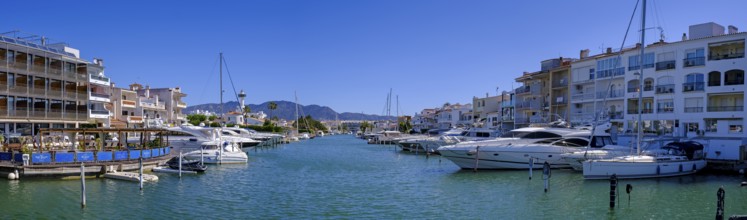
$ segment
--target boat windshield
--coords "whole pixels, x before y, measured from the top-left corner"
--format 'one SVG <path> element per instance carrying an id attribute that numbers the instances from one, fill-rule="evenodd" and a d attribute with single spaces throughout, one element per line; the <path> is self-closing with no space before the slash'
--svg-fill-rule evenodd
<path id="1" fill-rule="evenodd" d="M 501 135 L 500 137 L 503 138 L 521 138 L 532 132 L 511 131 L 510 131 L 506 133 Z"/>

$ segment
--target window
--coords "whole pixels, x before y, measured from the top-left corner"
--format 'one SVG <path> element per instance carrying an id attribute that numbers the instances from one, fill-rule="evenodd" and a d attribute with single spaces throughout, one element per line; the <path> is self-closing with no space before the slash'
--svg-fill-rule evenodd
<path id="1" fill-rule="evenodd" d="M 640 55 L 629 56 L 629 61 L 628 70 L 636 70 L 640 69 Z M 643 63 L 643 68 L 653 68 L 654 66 L 654 53 L 647 53 L 642 57 L 644 58 Z"/>
<path id="2" fill-rule="evenodd" d="M 644 91 L 652 91 L 653 89 L 654 80 L 651 78 L 646 78 L 644 81 Z"/>
<path id="3" fill-rule="evenodd" d="M 693 49 L 687 50 L 685 56 L 687 57 L 683 60 L 684 62 L 683 67 L 701 66 L 705 65 L 704 49 L 700 48 L 698 49 Z"/>
<path id="4" fill-rule="evenodd" d="M 718 60 L 727 59 L 742 58 L 744 57 L 745 47 L 745 39 L 730 41 L 725 42 L 711 43 L 709 45 L 709 55 L 708 60 Z"/>
<path id="5" fill-rule="evenodd" d="M 625 74 L 624 73 L 624 69 L 621 65 L 621 58 L 619 57 L 613 57 L 615 58 L 610 58 L 602 60 L 597 61 L 597 68 L 596 74 L 597 72 L 597 78 L 608 77 L 616 76 Z"/>
<path id="6" fill-rule="evenodd" d="M 639 81 L 637 80 L 631 80 L 628 82 L 627 91 L 630 92 L 638 92 L 639 85 Z"/>
<path id="7" fill-rule="evenodd" d="M 685 107 L 684 112 L 687 113 L 703 112 L 703 98 L 698 97 L 696 98 L 685 98 L 685 104 L 684 102 Z"/>
<path id="8" fill-rule="evenodd" d="M 685 123 L 685 127 L 686 127 L 688 132 L 698 132 L 699 128 L 699 124 L 697 123 Z"/>
<path id="9" fill-rule="evenodd" d="M 729 128 L 729 133 L 742 133 L 743 129 L 742 125 L 730 125 Z"/>
<path id="10" fill-rule="evenodd" d="M 720 72 L 716 71 L 711 71 L 713 72 L 709 72 L 708 77 L 708 86 L 720 86 L 721 81 L 721 77 Z"/>
<path id="11" fill-rule="evenodd" d="M 735 69 L 734 70 L 730 70 L 725 72 L 724 85 L 743 85 L 744 83 L 744 70 Z"/>
<path id="12" fill-rule="evenodd" d="M 674 111 L 674 107 L 673 100 L 671 99 L 666 99 L 664 100 L 657 100 L 657 112 L 660 113 L 671 113 Z"/>
<path id="13" fill-rule="evenodd" d="M 658 94 L 669 93 L 674 93 L 674 86 L 673 77 L 669 76 L 663 76 L 657 79 L 656 93 Z"/>
<path id="14" fill-rule="evenodd" d="M 685 82 L 683 85 L 683 92 L 694 91 L 703 91 L 704 89 L 704 75 L 699 73 L 693 73 L 685 76 Z"/>
<path id="15" fill-rule="evenodd" d="M 705 132 L 717 132 L 717 120 L 715 119 L 705 119 Z"/>

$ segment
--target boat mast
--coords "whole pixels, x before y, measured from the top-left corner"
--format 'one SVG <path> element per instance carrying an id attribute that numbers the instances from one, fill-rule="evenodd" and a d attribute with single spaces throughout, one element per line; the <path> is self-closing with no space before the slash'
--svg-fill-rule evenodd
<path id="1" fill-rule="evenodd" d="M 642 95 L 643 87 L 643 69 L 644 71 L 643 65 L 644 59 L 645 37 L 645 24 L 646 4 L 646 0 L 642 0 L 641 23 L 641 36 L 639 62 L 640 71 L 639 72 L 639 89 L 638 87 L 639 93 L 638 108 L 637 139 L 637 155 L 640 155 L 641 151 L 642 135 L 642 113 L 643 103 L 642 99 L 643 99 Z"/>
<path id="2" fill-rule="evenodd" d="M 398 129 L 400 129 L 399 124 L 399 103 L 398 94 L 396 97 L 396 107 L 397 121 L 396 125 L 397 127 L 397 131 L 401 131 Z"/>
<path id="3" fill-rule="evenodd" d="M 296 113 L 295 111 L 296 129 L 296 134 L 294 135 L 298 135 L 299 133 L 299 125 L 298 110 L 298 103 L 297 94 L 295 90 L 294 92 L 295 104 L 296 109 L 295 107 Z"/>
<path id="4" fill-rule="evenodd" d="M 223 58 L 223 54 L 221 51 L 219 54 L 220 70 L 219 69 L 220 76 L 220 80 L 219 78 L 220 84 L 220 113 L 218 114 L 222 115 L 224 110 L 223 105 L 223 91 L 224 93 L 222 86 L 222 76 Z"/>

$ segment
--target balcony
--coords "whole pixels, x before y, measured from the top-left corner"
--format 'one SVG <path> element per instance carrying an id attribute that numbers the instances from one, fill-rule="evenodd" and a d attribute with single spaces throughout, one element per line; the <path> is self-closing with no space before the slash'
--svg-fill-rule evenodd
<path id="1" fill-rule="evenodd" d="M 657 62 L 656 65 L 656 71 L 666 70 L 670 69 L 674 69 L 676 66 L 676 61 L 674 60 L 670 60 L 672 61 L 665 61 Z"/>
<path id="2" fill-rule="evenodd" d="M 91 114 L 103 114 L 108 115 L 109 113 L 109 111 L 107 110 L 91 110 Z"/>
<path id="3" fill-rule="evenodd" d="M 142 123 L 143 121 L 143 117 L 141 116 L 128 116 L 127 118 L 127 122 L 132 123 Z"/>
<path id="4" fill-rule="evenodd" d="M 62 95 L 61 88 L 51 88 L 51 89 L 47 91 L 49 97 L 52 98 L 60 98 Z"/>
<path id="5" fill-rule="evenodd" d="M 177 101 L 176 106 L 178 108 L 186 108 L 187 106 L 187 104 L 186 103 L 181 101 Z"/>
<path id="6" fill-rule="evenodd" d="M 729 53 L 731 54 L 717 55 L 709 56 L 708 60 L 714 60 L 731 59 L 740 58 L 744 58 L 744 53 Z"/>
<path id="7" fill-rule="evenodd" d="M 15 85 L 10 87 L 10 91 L 11 93 L 20 94 L 24 95 L 28 93 L 28 88 L 27 86 Z"/>
<path id="8" fill-rule="evenodd" d="M 566 79 L 562 79 L 559 81 L 553 82 L 552 87 L 555 88 L 567 87 L 568 85 L 568 81 Z"/>
<path id="9" fill-rule="evenodd" d="M 614 90 L 610 90 L 609 92 L 597 92 L 597 99 L 612 98 L 620 98 L 624 96 L 624 90 L 622 89 L 618 89 Z"/>
<path id="10" fill-rule="evenodd" d="M 68 90 L 66 90 L 64 94 L 65 94 L 65 98 L 70 99 L 76 99 L 77 95 L 77 93 L 73 90 L 74 91 Z"/>
<path id="11" fill-rule="evenodd" d="M 44 89 L 42 85 L 42 88 L 34 87 L 36 88 L 31 89 L 31 94 L 39 96 L 44 96 L 45 94 L 45 87 Z"/>
<path id="12" fill-rule="evenodd" d="M 28 116 L 28 108 L 22 107 L 17 107 L 13 110 L 10 110 L 9 113 L 9 117 L 14 118 L 27 118 Z"/>
<path id="13" fill-rule="evenodd" d="M 630 88 L 627 88 L 627 92 L 630 93 L 638 92 L 638 90 L 639 92 L 638 87 L 634 87 Z"/>
<path id="14" fill-rule="evenodd" d="M 609 118 L 614 120 L 615 119 L 624 119 L 624 116 L 622 111 L 618 111 L 616 112 L 608 112 L 608 114 Z"/>
<path id="15" fill-rule="evenodd" d="M 649 114 L 653 113 L 653 109 L 643 109 L 642 111 L 641 109 L 641 114 Z M 638 109 L 628 109 L 627 114 L 638 114 Z"/>
<path id="16" fill-rule="evenodd" d="M 696 57 L 692 58 L 689 58 L 683 59 L 683 66 L 685 67 L 704 66 L 705 64 L 705 57 Z"/>
<path id="17" fill-rule="evenodd" d="M 88 80 L 92 83 L 95 83 L 108 86 L 110 85 L 110 80 L 108 77 L 100 76 L 96 74 L 89 74 L 90 78 L 90 80 Z"/>
<path id="18" fill-rule="evenodd" d="M 515 94 L 520 95 L 518 94 L 523 94 L 531 92 L 530 91 L 530 87 L 527 86 L 527 87 L 522 86 L 522 87 L 517 88 L 515 92 Z"/>
<path id="19" fill-rule="evenodd" d="M 99 93 L 95 92 L 91 92 L 91 97 L 101 98 L 108 99 L 110 98 L 110 95 L 108 94 Z"/>
<path id="20" fill-rule="evenodd" d="M 161 104 L 152 103 L 148 102 L 143 102 L 141 101 L 140 103 L 142 107 L 146 108 L 157 109 L 165 109 L 165 106 Z"/>
<path id="21" fill-rule="evenodd" d="M 35 118 L 43 119 L 47 116 L 46 115 L 47 112 L 45 108 L 34 108 L 30 113 L 30 117 Z"/>
<path id="22" fill-rule="evenodd" d="M 183 114 L 176 114 L 176 119 L 179 120 L 186 120 L 186 116 Z"/>
<path id="23" fill-rule="evenodd" d="M 684 110 L 685 113 L 696 113 L 703 112 L 703 107 L 685 107 Z"/>
<path id="24" fill-rule="evenodd" d="M 122 100 L 121 103 L 122 107 L 132 108 L 136 108 L 136 103 L 138 102 L 131 100 Z"/>
<path id="25" fill-rule="evenodd" d="M 625 71 L 625 69 L 624 67 L 620 67 L 618 68 L 605 70 L 601 70 L 596 72 L 596 78 L 602 78 L 609 77 L 620 76 L 624 75 Z"/>
<path id="26" fill-rule="evenodd" d="M 572 97 L 572 101 L 579 101 L 590 100 L 594 99 L 594 94 L 592 93 L 577 93 L 579 94 L 574 94 Z"/>
<path id="27" fill-rule="evenodd" d="M 683 92 L 702 91 L 704 91 L 705 83 L 703 82 L 691 82 L 689 83 L 683 83 Z"/>
<path id="28" fill-rule="evenodd" d="M 672 113 L 674 112 L 674 108 L 671 106 L 667 106 L 663 107 L 657 108 L 657 113 Z"/>
<path id="29" fill-rule="evenodd" d="M 62 109 L 50 109 L 47 114 L 47 117 L 51 119 L 60 119 L 62 116 Z"/>
<path id="30" fill-rule="evenodd" d="M 710 106 L 706 109 L 708 109 L 708 112 L 728 112 L 739 111 L 743 111 L 744 107 L 745 106 Z"/>
<path id="31" fill-rule="evenodd" d="M 742 85 L 744 84 L 744 80 L 742 79 L 733 79 L 735 80 L 730 79 L 729 80 L 725 80 L 724 83 L 725 87 L 727 85 Z"/>
<path id="32" fill-rule="evenodd" d="M 39 74 L 44 74 L 46 70 L 45 66 L 43 65 L 38 65 L 34 64 L 33 66 L 32 64 L 32 71 Z"/>
<path id="33" fill-rule="evenodd" d="M 675 85 L 673 84 L 666 84 L 664 85 L 657 85 L 656 88 L 656 94 L 663 94 L 674 93 L 674 89 Z"/>

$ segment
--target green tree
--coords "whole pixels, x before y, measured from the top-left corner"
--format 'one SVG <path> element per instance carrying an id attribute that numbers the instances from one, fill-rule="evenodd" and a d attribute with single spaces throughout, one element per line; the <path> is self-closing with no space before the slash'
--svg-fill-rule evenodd
<path id="1" fill-rule="evenodd" d="M 412 131 L 412 126 L 410 122 L 410 120 L 406 120 L 408 121 L 400 121 L 399 124 L 399 130 L 406 133 L 410 133 L 411 129 Z"/>
<path id="2" fill-rule="evenodd" d="M 277 104 L 274 102 L 270 102 L 268 105 L 269 110 L 270 108 L 271 118 L 270 116 L 271 120 L 273 118 L 272 116 L 274 112 L 275 109 L 277 109 Z"/>
<path id="3" fill-rule="evenodd" d="M 194 125 L 198 125 L 202 122 L 204 122 L 207 118 L 207 116 L 200 114 L 189 114 L 191 115 L 187 115 L 187 119 L 190 124 Z"/>
<path id="4" fill-rule="evenodd" d="M 372 128 L 374 126 L 367 121 L 363 121 L 365 122 L 362 122 L 360 126 L 360 131 L 361 129 L 362 133 L 365 133 L 366 132 L 368 128 Z"/>
<path id="5" fill-rule="evenodd" d="M 216 115 L 212 115 L 208 117 L 208 121 L 213 121 L 218 117 Z"/>

